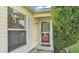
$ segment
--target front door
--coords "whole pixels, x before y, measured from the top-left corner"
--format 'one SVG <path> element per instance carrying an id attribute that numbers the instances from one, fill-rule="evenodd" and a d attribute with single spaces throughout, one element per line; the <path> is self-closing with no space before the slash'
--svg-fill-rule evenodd
<path id="1" fill-rule="evenodd" d="M 53 44 L 53 31 L 52 20 L 51 20 L 47 18 L 44 18 L 40 19 L 40 32 L 39 30 L 40 35 L 39 42 L 39 46 L 36 48 L 40 49 L 52 51 L 54 51 Z"/>
<path id="2" fill-rule="evenodd" d="M 40 32 L 41 30 L 40 37 L 40 41 L 42 46 L 50 46 L 50 22 L 48 21 L 41 21 L 40 27 L 41 25 L 40 29 L 41 28 Z"/>

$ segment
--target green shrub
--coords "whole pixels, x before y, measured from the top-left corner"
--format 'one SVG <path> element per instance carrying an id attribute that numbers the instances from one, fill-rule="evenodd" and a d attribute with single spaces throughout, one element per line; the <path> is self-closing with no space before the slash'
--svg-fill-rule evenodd
<path id="1" fill-rule="evenodd" d="M 60 52 L 60 50 L 62 50 L 67 47 L 76 43 L 79 38 L 79 7 L 77 6 L 53 6 L 51 9 L 52 14 L 53 26 L 53 33 L 54 47 L 54 51 L 56 52 Z"/>

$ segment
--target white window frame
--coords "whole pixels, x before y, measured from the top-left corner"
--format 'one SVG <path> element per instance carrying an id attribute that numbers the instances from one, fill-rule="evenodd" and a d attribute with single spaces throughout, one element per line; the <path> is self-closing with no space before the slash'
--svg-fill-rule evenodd
<path id="1" fill-rule="evenodd" d="M 27 16 L 26 19 L 26 36 L 27 44 L 30 44 L 32 41 L 32 34 L 30 26 L 31 24 L 31 20 L 29 16 Z M 30 21 L 30 22 L 29 23 L 29 21 Z"/>

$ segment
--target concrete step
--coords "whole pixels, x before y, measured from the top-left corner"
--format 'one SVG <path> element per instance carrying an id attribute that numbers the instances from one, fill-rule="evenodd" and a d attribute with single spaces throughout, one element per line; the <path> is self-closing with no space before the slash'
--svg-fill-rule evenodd
<path id="1" fill-rule="evenodd" d="M 30 52 L 31 53 L 53 53 L 53 49 L 50 47 L 46 47 L 39 45 L 37 45 L 37 46 L 33 48 Z"/>
<path id="2" fill-rule="evenodd" d="M 29 52 L 32 53 L 53 53 L 53 51 L 51 50 L 39 49 L 34 48 L 34 49 Z"/>
<path id="3" fill-rule="evenodd" d="M 38 49 L 37 49 L 37 53 L 52 53 L 54 52 L 50 50 Z"/>

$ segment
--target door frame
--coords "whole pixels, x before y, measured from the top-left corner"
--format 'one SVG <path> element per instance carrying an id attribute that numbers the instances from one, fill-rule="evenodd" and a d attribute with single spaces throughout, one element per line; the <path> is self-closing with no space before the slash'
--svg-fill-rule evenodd
<path id="1" fill-rule="evenodd" d="M 53 37 L 53 31 L 52 20 L 48 19 L 42 19 L 40 20 L 39 29 L 39 43 L 42 44 L 50 44 L 51 47 L 53 47 L 53 40 L 52 35 Z M 51 42 L 47 43 L 42 43 L 41 40 L 41 22 L 49 22 L 50 24 L 50 37 L 49 41 Z"/>

